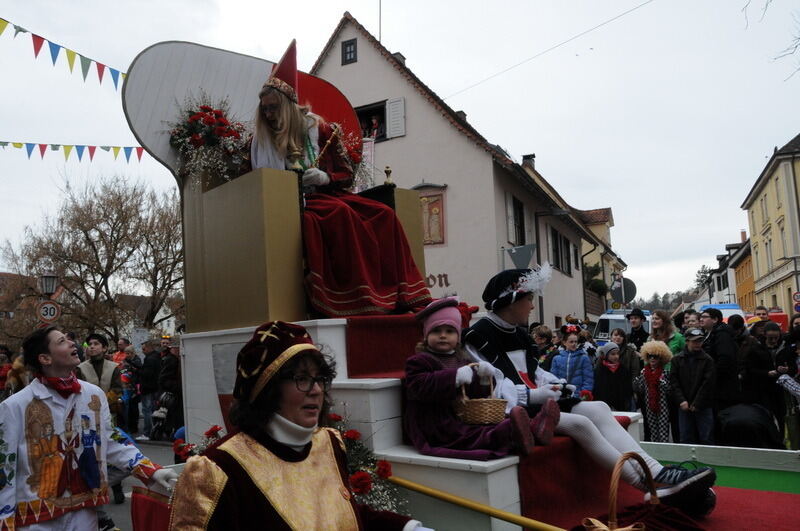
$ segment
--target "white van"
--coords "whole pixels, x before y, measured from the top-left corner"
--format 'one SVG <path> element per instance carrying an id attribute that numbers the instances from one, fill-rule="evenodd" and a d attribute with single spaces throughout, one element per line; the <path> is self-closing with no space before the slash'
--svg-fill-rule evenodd
<path id="1" fill-rule="evenodd" d="M 594 330 L 593 338 L 598 347 L 603 345 L 610 340 L 612 330 L 616 328 L 620 328 L 624 330 L 627 335 L 631 329 L 630 323 L 625 317 L 632 310 L 621 310 L 609 310 L 600 316 Z M 651 311 L 643 310 L 646 319 L 643 323 L 644 330 L 650 333 Z"/>

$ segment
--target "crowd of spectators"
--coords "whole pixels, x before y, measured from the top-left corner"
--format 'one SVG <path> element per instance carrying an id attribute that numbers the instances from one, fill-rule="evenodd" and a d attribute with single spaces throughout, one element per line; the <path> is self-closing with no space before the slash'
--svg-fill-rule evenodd
<path id="1" fill-rule="evenodd" d="M 798 361 L 800 354 L 800 314 L 791 315 L 787 332 L 783 332 L 779 324 L 770 320 L 767 309 L 760 306 L 748 324 L 741 315 L 730 316 L 726 323 L 719 309 L 709 308 L 700 312 L 689 310 L 671 318 L 665 311 L 652 312 L 649 332 L 645 328 L 646 315 L 637 308 L 628 313 L 629 331 L 618 328 L 611 331 L 610 340 L 599 348 L 586 331 L 569 324 L 555 331 L 537 322 L 529 328 L 539 351 L 539 362 L 543 368 L 566 379 L 584 393 L 584 398 L 603 401 L 616 411 L 640 411 L 644 418 L 644 437 L 647 441 L 795 449 L 800 448 L 800 421 L 797 396 L 791 391 L 799 388 Z"/>

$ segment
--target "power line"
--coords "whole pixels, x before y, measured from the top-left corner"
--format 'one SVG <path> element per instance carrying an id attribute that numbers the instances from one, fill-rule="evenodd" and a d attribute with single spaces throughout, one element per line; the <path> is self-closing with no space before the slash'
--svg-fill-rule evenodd
<path id="1" fill-rule="evenodd" d="M 656 0 L 648 0 L 593 27 L 571 37 L 537 54 L 479 81 L 444 98 L 446 100 L 467 91 L 496 77 L 522 65 L 560 47 L 578 38 L 604 26 Z"/>

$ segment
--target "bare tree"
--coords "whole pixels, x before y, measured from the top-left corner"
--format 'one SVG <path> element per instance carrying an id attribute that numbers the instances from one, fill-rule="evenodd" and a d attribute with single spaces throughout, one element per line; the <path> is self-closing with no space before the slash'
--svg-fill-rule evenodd
<path id="1" fill-rule="evenodd" d="M 793 13 L 795 27 L 790 44 L 776 55 L 775 60 L 795 55 L 800 49 L 800 17 L 797 13 Z M 746 27 L 749 23 L 748 11 L 753 0 L 746 0 L 741 10 L 744 15 Z M 764 0 L 761 9 L 761 13 L 760 20 L 763 20 L 773 0 Z M 787 80 L 795 75 L 800 69 L 800 64 L 799 64 L 786 79 Z"/>
<path id="2" fill-rule="evenodd" d="M 130 182 L 125 177 L 111 177 L 88 184 L 79 189 L 67 187 L 64 198 L 55 215 L 46 217 L 40 227 L 26 227 L 22 245 L 17 249 L 7 242 L 3 250 L 5 260 L 18 275 L 36 279 L 43 271 L 50 270 L 59 275 L 63 292 L 59 299 L 63 309 L 63 323 L 84 331 L 100 331 L 117 338 L 123 328 L 130 325 L 152 328 L 160 321 L 155 318 L 164 307 L 171 316 L 171 311 L 164 301 L 180 292 L 182 280 L 182 248 L 179 203 L 175 193 L 156 194 L 140 183 Z M 148 304 L 143 317 L 119 302 L 120 294 L 138 294 L 147 296 Z"/>

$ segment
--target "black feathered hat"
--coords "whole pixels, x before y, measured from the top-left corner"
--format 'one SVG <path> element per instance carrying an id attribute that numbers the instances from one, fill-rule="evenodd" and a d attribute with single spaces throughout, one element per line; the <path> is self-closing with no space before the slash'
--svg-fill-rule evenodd
<path id="1" fill-rule="evenodd" d="M 500 272 L 489 280 L 482 295 L 486 309 L 490 311 L 496 311 L 512 304 L 528 293 L 541 293 L 550 279 L 552 270 L 549 264 L 545 262 L 537 269 L 511 269 Z"/>

